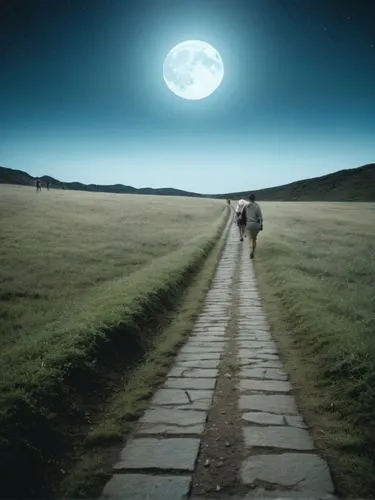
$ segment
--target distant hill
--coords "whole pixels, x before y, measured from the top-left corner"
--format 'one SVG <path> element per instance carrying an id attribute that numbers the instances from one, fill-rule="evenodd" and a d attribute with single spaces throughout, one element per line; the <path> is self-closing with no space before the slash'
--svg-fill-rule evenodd
<path id="1" fill-rule="evenodd" d="M 33 185 L 35 179 L 24 171 L 11 169 L 10 168 L 0 167 L 0 183 L 12 184 L 21 185 Z"/>
<path id="2" fill-rule="evenodd" d="M 342 170 L 323 176 L 294 182 L 284 185 L 253 191 L 259 200 L 268 201 L 360 201 L 375 202 L 375 164 L 369 164 L 358 168 Z M 97 192 L 153 195 L 215 198 L 224 199 L 229 198 L 234 199 L 247 198 L 251 191 L 244 191 L 235 193 L 217 194 L 200 194 L 172 188 L 137 188 L 120 184 L 106 185 L 85 184 L 77 182 L 63 182 L 48 176 L 40 177 L 42 184 L 50 183 L 52 188 Z M 23 171 L 0 167 L 0 183 L 34 186 L 35 178 Z"/>
<path id="3" fill-rule="evenodd" d="M 91 184 L 87 185 L 79 182 L 63 182 L 46 175 L 39 178 L 42 182 L 42 188 L 48 181 L 52 188 L 95 192 L 119 193 L 128 194 L 141 194 L 150 195 L 173 196 L 196 197 L 205 197 L 203 195 L 173 188 L 142 188 L 138 189 L 133 187 L 120 184 L 110 185 L 101 185 Z M 0 184 L 12 184 L 29 186 L 33 186 L 37 177 L 33 177 L 23 171 L 11 169 L 10 168 L 0 167 Z"/>
<path id="4" fill-rule="evenodd" d="M 375 202 L 375 163 L 356 168 L 343 170 L 319 177 L 294 182 L 284 185 L 253 191 L 257 199 L 264 201 L 348 201 Z M 247 199 L 250 191 L 223 194 L 216 197 L 220 198 L 240 199 L 243 198 Z"/>

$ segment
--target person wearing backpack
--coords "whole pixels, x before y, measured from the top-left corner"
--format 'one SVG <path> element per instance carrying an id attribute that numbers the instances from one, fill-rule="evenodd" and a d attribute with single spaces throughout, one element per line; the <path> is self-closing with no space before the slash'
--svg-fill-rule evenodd
<path id="1" fill-rule="evenodd" d="M 255 201 L 255 195 L 251 194 L 249 197 L 249 202 L 246 206 L 244 211 L 245 213 L 244 220 L 245 218 L 245 230 L 248 237 L 249 244 L 250 250 L 250 259 L 253 259 L 255 254 L 258 233 L 263 230 L 263 217 L 261 209 L 259 205 Z"/>
<path id="2" fill-rule="evenodd" d="M 245 200 L 241 199 L 238 203 L 235 211 L 236 221 L 238 228 L 239 228 L 240 240 L 242 242 L 244 238 L 245 233 L 246 221 L 245 206 L 246 208 L 247 203 Z"/>

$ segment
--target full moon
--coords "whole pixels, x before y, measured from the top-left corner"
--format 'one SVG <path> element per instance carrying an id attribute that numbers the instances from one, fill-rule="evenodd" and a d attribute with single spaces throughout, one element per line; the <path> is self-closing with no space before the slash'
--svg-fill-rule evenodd
<path id="1" fill-rule="evenodd" d="M 204 41 L 196 40 L 189 40 L 178 44 L 170 50 L 165 59 L 163 66 L 163 74 L 164 80 L 167 86 L 173 93 L 182 98 L 189 100 L 198 100 L 206 98 L 214 92 L 222 82 L 224 74 L 224 68 L 222 59 L 218 51 L 212 46 Z"/>

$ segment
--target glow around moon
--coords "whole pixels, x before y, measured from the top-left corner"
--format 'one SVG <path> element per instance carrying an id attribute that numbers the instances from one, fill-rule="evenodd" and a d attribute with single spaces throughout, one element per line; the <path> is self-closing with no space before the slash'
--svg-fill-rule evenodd
<path id="1" fill-rule="evenodd" d="M 182 98 L 190 100 L 198 100 L 206 98 L 210 95 L 218 88 L 222 81 L 224 76 L 224 67 L 222 59 L 218 51 L 212 46 L 204 41 L 196 40 L 188 40 L 177 45 L 170 50 L 165 59 L 163 67 L 163 74 L 164 80 L 167 86 L 173 93 Z"/>

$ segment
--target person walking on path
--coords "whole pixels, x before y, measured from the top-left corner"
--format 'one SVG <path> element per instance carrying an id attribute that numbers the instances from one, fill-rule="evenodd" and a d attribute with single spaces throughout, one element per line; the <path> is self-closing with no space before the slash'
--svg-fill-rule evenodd
<path id="1" fill-rule="evenodd" d="M 245 217 L 245 208 L 247 204 L 246 200 L 240 199 L 237 205 L 235 212 L 236 216 L 236 220 L 239 230 L 240 237 L 240 241 L 244 241 L 243 240 L 245 233 L 246 220 Z"/>
<path id="2" fill-rule="evenodd" d="M 36 192 L 40 192 L 41 190 L 41 182 L 39 178 L 37 178 L 36 181 Z"/>
<path id="3" fill-rule="evenodd" d="M 231 203 L 231 200 L 229 199 L 227 199 L 227 204 L 229 208 L 230 208 L 233 213 L 234 211 L 234 209 Z"/>
<path id="4" fill-rule="evenodd" d="M 255 201 L 255 194 L 250 194 L 249 199 L 250 203 L 245 206 L 244 213 L 245 214 L 244 218 L 246 226 L 246 233 L 248 237 L 250 252 L 250 259 L 253 259 L 255 254 L 258 233 L 263 230 L 263 217 L 261 209 L 259 205 Z"/>

